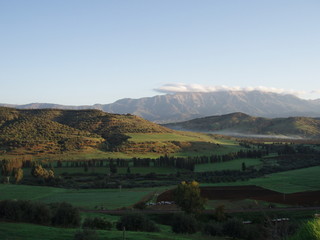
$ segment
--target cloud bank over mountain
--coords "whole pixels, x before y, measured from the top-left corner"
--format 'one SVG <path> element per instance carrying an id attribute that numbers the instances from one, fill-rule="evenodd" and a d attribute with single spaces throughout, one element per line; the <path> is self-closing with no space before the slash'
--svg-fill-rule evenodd
<path id="1" fill-rule="evenodd" d="M 157 88 L 153 89 L 160 93 L 172 94 L 179 93 L 185 93 L 190 92 L 188 93 L 197 92 L 204 92 L 208 93 L 209 92 L 232 91 L 241 91 L 246 92 L 255 91 L 268 92 L 280 94 L 290 94 L 298 96 L 301 96 L 307 93 L 303 91 L 289 90 L 263 86 L 251 87 L 227 86 L 223 85 L 217 86 L 209 86 L 197 84 L 174 83 L 169 83 Z M 320 93 L 320 91 L 312 91 L 315 92 Z"/>

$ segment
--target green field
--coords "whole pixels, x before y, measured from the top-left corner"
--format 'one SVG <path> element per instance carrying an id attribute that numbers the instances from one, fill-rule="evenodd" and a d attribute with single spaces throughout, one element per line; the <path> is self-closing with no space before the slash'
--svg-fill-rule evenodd
<path id="1" fill-rule="evenodd" d="M 237 159 L 230 161 L 214 163 L 201 164 L 197 164 L 195 168 L 195 172 L 217 171 L 226 170 L 240 170 L 242 169 L 242 165 L 243 161 L 245 163 L 246 167 L 253 166 L 261 166 L 262 164 L 260 160 L 261 159 L 255 159 L 248 158 L 244 159 Z"/>
<path id="2" fill-rule="evenodd" d="M 75 206 L 88 209 L 102 208 L 109 209 L 115 209 L 123 207 L 128 207 L 148 196 L 152 196 L 155 192 L 164 190 L 170 187 L 148 188 L 122 189 L 81 189 L 81 190 L 34 186 L 18 185 L 4 184 L 0 184 L 0 200 L 9 199 L 17 199 L 38 201 L 47 203 L 58 202 L 68 202 Z"/>
<path id="3" fill-rule="evenodd" d="M 189 157 L 205 155 L 220 154 L 224 154 L 238 151 L 243 149 L 236 141 L 227 139 L 213 135 L 201 133 L 191 132 L 178 132 L 174 133 L 161 133 L 151 134 L 133 133 L 127 134 L 131 137 L 129 141 L 141 143 L 144 142 L 160 142 L 164 143 L 169 142 L 177 142 L 182 143 L 182 148 L 180 151 L 170 154 L 171 155 L 179 157 Z"/>
<path id="4" fill-rule="evenodd" d="M 17 223 L 8 223 L 0 222 L 0 239 L 7 240 L 72 240 L 75 232 L 79 230 L 76 229 L 58 228 L 29 224 Z M 126 240 L 210 240 L 222 240 L 227 238 L 217 237 L 207 237 L 203 236 L 199 233 L 190 235 L 181 235 L 172 233 L 167 227 L 161 227 L 162 231 L 158 233 L 136 232 L 126 232 Z M 123 235 L 122 231 L 115 231 L 117 230 L 110 231 L 99 230 L 97 233 L 99 237 L 99 240 L 123 240 Z"/>
<path id="5" fill-rule="evenodd" d="M 190 132 L 177 132 L 175 133 L 130 133 L 126 134 L 132 137 L 128 140 L 131 141 L 137 142 L 154 141 L 158 141 L 162 142 L 167 141 L 175 141 L 188 142 L 193 141 L 210 142 L 219 143 L 218 141 L 213 138 L 209 135 L 205 134 Z"/>
<path id="6" fill-rule="evenodd" d="M 290 193 L 308 191 L 313 191 L 320 190 L 320 179 L 319 175 L 320 171 L 320 166 L 315 166 L 317 167 L 313 167 L 295 170 L 271 174 L 264 177 L 253 179 L 246 181 L 236 182 L 230 183 L 208 184 L 204 185 L 217 186 L 223 186 L 250 185 L 255 185 L 259 186 L 276 191 L 286 193 Z"/>

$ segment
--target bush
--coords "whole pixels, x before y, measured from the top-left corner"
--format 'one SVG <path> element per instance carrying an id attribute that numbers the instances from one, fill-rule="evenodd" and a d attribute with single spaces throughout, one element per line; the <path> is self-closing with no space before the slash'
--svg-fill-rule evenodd
<path id="1" fill-rule="evenodd" d="M 0 218 L 6 220 L 18 222 L 26 222 L 40 224 L 44 224 L 46 225 L 51 223 L 51 212 L 48 206 L 42 203 L 37 203 L 29 201 L 23 200 L 17 200 L 19 201 L 11 200 L 4 200 L 0 202 Z"/>
<path id="2" fill-rule="evenodd" d="M 293 237 L 289 238 L 289 240 L 298 240 L 302 239 L 315 240 L 319 240 L 320 238 L 320 219 L 316 219 L 314 220 L 306 222 L 308 223 L 303 224 L 301 228 L 299 228 L 297 232 Z"/>
<path id="3" fill-rule="evenodd" d="M 198 225 L 196 219 L 191 215 L 182 214 L 179 214 L 175 215 L 172 221 L 171 228 L 172 226 L 172 231 L 176 233 L 187 233 L 192 234 L 198 231 Z"/>
<path id="4" fill-rule="evenodd" d="M 84 228 L 96 229 L 105 230 L 111 230 L 112 226 L 112 223 L 105 219 L 106 218 L 101 218 L 97 217 L 95 218 L 86 218 L 83 223 L 82 226 Z"/>
<path id="5" fill-rule="evenodd" d="M 261 232 L 263 232 L 264 236 L 269 239 L 288 239 L 289 236 L 293 235 L 296 231 L 298 227 L 297 222 L 290 220 L 292 221 L 275 221 L 271 220 L 274 218 L 266 217 L 262 226 Z"/>
<path id="6" fill-rule="evenodd" d="M 123 230 L 124 226 L 126 230 L 133 231 L 138 231 L 153 232 L 157 232 L 161 231 L 159 229 L 154 222 L 147 218 L 146 216 L 138 214 L 133 215 L 129 214 L 131 215 L 125 215 L 120 218 L 116 225 L 117 229 L 119 230 Z"/>
<path id="7" fill-rule="evenodd" d="M 32 213 L 32 217 L 31 222 L 38 224 L 41 224 L 50 225 L 51 223 L 52 214 L 50 209 L 47 205 L 40 203 L 33 203 Z M 28 215 L 30 216 L 29 213 Z"/>
<path id="8" fill-rule="evenodd" d="M 235 238 L 245 238 L 246 236 L 246 232 L 244 224 L 240 220 L 236 219 L 231 219 L 229 220 L 223 224 L 223 231 L 222 231 L 224 235 L 229 236 Z"/>
<path id="9" fill-rule="evenodd" d="M 140 202 L 139 202 L 135 204 L 134 204 L 133 208 L 137 209 L 142 210 L 146 208 L 146 203 L 142 201 Z"/>
<path id="10" fill-rule="evenodd" d="M 211 222 L 207 224 L 206 224 L 203 228 L 202 232 L 207 235 L 216 236 L 220 236 L 224 235 L 222 233 L 222 224 L 220 223 L 215 222 Z"/>
<path id="11" fill-rule="evenodd" d="M 69 227 L 76 227 L 80 226 L 80 222 L 81 220 L 79 212 L 79 210 L 71 205 L 71 204 L 63 202 L 64 203 L 60 203 L 51 205 L 54 213 L 53 216 L 52 220 L 52 224 L 56 226 Z"/>
<path id="12" fill-rule="evenodd" d="M 275 239 L 273 238 L 268 238 L 263 230 L 261 225 L 257 224 L 248 224 L 250 225 L 245 225 L 245 238 L 244 236 L 243 239 L 248 240 L 267 239 Z"/>
<path id="13" fill-rule="evenodd" d="M 79 231 L 74 234 L 74 238 L 72 239 L 77 240 L 97 240 L 98 238 L 98 236 L 96 232 L 91 230 L 85 229 L 83 231 Z"/>
<path id="14" fill-rule="evenodd" d="M 225 220 L 226 220 L 225 207 L 224 205 L 221 205 L 217 207 L 216 206 L 214 216 L 217 221 L 221 222 Z"/>

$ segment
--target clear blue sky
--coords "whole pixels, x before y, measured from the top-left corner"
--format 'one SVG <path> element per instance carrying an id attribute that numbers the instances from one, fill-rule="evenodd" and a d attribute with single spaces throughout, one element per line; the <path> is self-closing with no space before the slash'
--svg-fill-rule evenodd
<path id="1" fill-rule="evenodd" d="M 146 97 L 160 94 L 153 89 L 163 89 L 166 84 L 188 87 L 191 83 L 206 87 L 226 85 L 228 87 L 263 87 L 305 92 L 302 97 L 320 98 L 320 0 L 199 0 L 85 0 L 0 0 L 0 103 L 23 104 L 33 102 L 43 102 L 75 105 L 101 103 L 109 103 L 125 97 L 134 98 Z M 310 95 L 312 91 L 319 92 Z"/>

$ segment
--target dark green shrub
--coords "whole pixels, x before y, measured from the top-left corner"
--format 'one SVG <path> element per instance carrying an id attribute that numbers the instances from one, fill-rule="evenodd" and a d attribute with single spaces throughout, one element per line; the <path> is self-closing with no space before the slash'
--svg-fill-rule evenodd
<path id="1" fill-rule="evenodd" d="M 146 208 L 146 203 L 142 201 L 140 202 L 139 202 L 135 204 L 134 204 L 133 208 L 142 210 Z"/>
<path id="2" fill-rule="evenodd" d="M 245 237 L 243 237 L 243 239 L 248 240 L 266 239 L 270 239 L 271 238 L 266 238 L 266 234 L 265 233 L 259 224 L 252 224 L 254 225 L 248 224 L 250 225 L 245 225 Z"/>
<path id="3" fill-rule="evenodd" d="M 119 230 L 123 230 L 123 228 L 130 231 L 138 231 L 153 232 L 157 232 L 161 231 L 159 229 L 154 222 L 147 218 L 146 216 L 138 214 L 132 214 L 128 215 L 125 215 L 120 218 L 116 225 L 117 229 Z"/>
<path id="4" fill-rule="evenodd" d="M 51 212 L 48 206 L 42 203 L 38 203 L 24 200 L 4 200 L 0 202 L 0 218 L 6 220 L 18 222 L 26 222 L 47 225 L 51 223 Z"/>
<path id="5" fill-rule="evenodd" d="M 39 224 L 50 225 L 51 223 L 52 214 L 50 209 L 47 205 L 40 203 L 33 203 L 32 211 L 32 215 L 27 212 L 26 213 L 29 217 L 33 216 L 32 217 L 30 221 L 33 223 Z"/>
<path id="6" fill-rule="evenodd" d="M 221 205 L 217 207 L 216 206 L 214 216 L 217 221 L 221 222 L 225 220 L 226 220 L 225 207 L 224 205 Z"/>
<path id="7" fill-rule="evenodd" d="M 81 220 L 79 210 L 71 205 L 71 204 L 63 202 L 64 203 L 53 204 L 52 207 L 53 213 L 52 224 L 56 226 L 69 227 L 76 227 L 80 226 L 80 222 Z"/>
<path id="8" fill-rule="evenodd" d="M 246 236 L 246 232 L 244 224 L 238 219 L 231 219 L 227 221 L 223 224 L 223 231 L 222 231 L 224 235 L 229 236 L 235 238 L 245 238 Z"/>
<path id="9" fill-rule="evenodd" d="M 92 230 L 86 229 L 85 229 L 81 231 L 77 231 L 74 235 L 74 236 L 73 240 L 97 240 L 98 238 L 98 236 L 96 232 Z"/>
<path id="10" fill-rule="evenodd" d="M 291 240 L 298 240 L 302 239 L 315 240 L 319 240 L 320 238 L 320 219 L 316 219 L 309 221 L 301 226 L 298 230 L 296 234 L 290 238 L 288 239 Z"/>
<path id="11" fill-rule="evenodd" d="M 174 216 L 171 224 L 172 230 L 173 232 L 178 233 L 185 233 L 192 234 L 198 231 L 198 224 L 195 218 L 191 215 L 182 214 L 178 214 Z"/>
<path id="12" fill-rule="evenodd" d="M 112 226 L 112 223 L 105 219 L 106 218 L 101 218 L 97 217 L 95 218 L 86 218 L 83 223 L 82 226 L 84 228 L 96 229 L 107 230 L 111 230 Z"/>
<path id="13" fill-rule="evenodd" d="M 205 224 L 202 231 L 204 234 L 214 236 L 219 236 L 223 235 L 222 232 L 222 224 L 217 222 L 212 222 Z"/>

